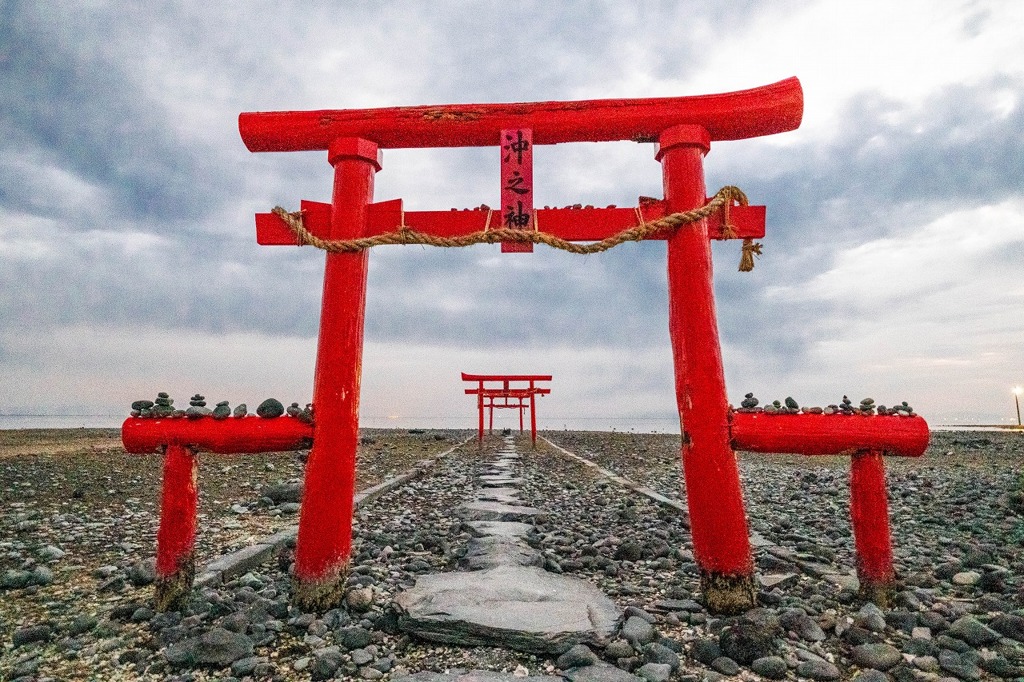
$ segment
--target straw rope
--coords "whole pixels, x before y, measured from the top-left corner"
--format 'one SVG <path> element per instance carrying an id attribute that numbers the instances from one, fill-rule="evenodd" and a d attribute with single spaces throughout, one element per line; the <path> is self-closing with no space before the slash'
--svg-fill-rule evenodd
<path id="1" fill-rule="evenodd" d="M 390 232 L 374 236 L 340 240 L 325 240 L 314 235 L 304 228 L 301 211 L 292 213 L 276 206 L 272 212 L 283 220 L 294 234 L 299 245 L 307 244 L 332 253 L 351 253 L 382 245 L 417 244 L 448 248 L 462 247 L 483 243 L 515 242 L 540 244 L 577 254 L 590 254 L 603 252 L 629 241 L 640 241 L 658 232 L 677 229 L 713 215 L 717 211 L 723 211 L 723 238 L 736 237 L 735 228 L 729 223 L 729 208 L 733 202 L 743 206 L 749 204 L 746 195 L 736 186 L 724 186 L 704 206 L 688 211 L 672 214 L 651 222 L 645 222 L 638 210 L 638 224 L 599 241 L 586 244 L 577 244 L 541 231 L 490 227 L 491 211 L 488 211 L 487 224 L 483 230 L 456 237 L 440 237 L 420 232 L 403 225 Z M 752 270 L 755 255 L 761 256 L 761 245 L 745 238 L 739 271 Z"/>

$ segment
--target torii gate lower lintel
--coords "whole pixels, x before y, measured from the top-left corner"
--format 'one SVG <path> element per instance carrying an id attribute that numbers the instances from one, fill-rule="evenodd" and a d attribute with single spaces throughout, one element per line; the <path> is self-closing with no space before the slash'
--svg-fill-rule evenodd
<path id="1" fill-rule="evenodd" d="M 523 411 L 528 410 L 530 414 L 531 434 L 531 443 L 536 447 L 537 430 L 536 425 L 536 395 L 550 395 L 550 388 L 536 386 L 541 382 L 551 382 L 552 375 L 476 375 L 463 372 L 461 376 L 463 381 L 476 382 L 478 387 L 465 389 L 465 394 L 477 395 L 478 425 L 478 444 L 482 446 L 484 434 L 484 418 L 485 410 L 489 411 L 490 419 L 489 428 L 493 431 L 493 417 L 494 409 L 512 408 L 520 411 L 520 431 L 523 432 Z M 511 399 L 517 400 L 517 404 L 508 404 Z M 503 400 L 503 404 L 498 404 L 496 400 Z M 488 386 L 495 383 L 500 385 Z"/>
<path id="2" fill-rule="evenodd" d="M 381 168 L 381 148 L 502 146 L 502 195 L 518 192 L 533 174 L 504 165 L 523 161 L 517 147 L 505 143 L 517 129 L 530 133 L 520 139 L 536 144 L 584 141 L 630 140 L 659 143 L 656 158 L 662 165 L 664 200 L 642 200 L 635 208 L 532 209 L 527 201 L 519 214 L 499 208 L 501 226 L 522 226 L 571 240 L 604 239 L 620 230 L 701 207 L 706 201 L 703 162 L 712 141 L 741 139 L 795 130 L 802 116 L 802 91 L 796 78 L 760 88 L 700 97 L 302 112 L 243 113 L 238 117 L 241 136 L 251 151 L 326 150 L 335 174 L 331 204 L 303 202 L 303 223 L 310 234 L 322 240 L 357 240 L 389 232 L 400 244 L 405 226 L 443 238 L 491 228 L 491 210 L 405 212 L 400 200 L 373 204 L 373 178 Z M 670 337 L 682 434 L 681 452 L 694 549 L 706 605 L 715 612 L 738 612 L 755 605 L 753 564 L 734 448 L 773 448 L 776 452 L 854 454 L 851 508 L 862 583 L 883 589 L 893 581 L 881 453 L 920 456 L 927 443 L 927 425 L 922 418 L 803 415 L 744 415 L 731 410 L 726 395 L 712 284 L 710 239 L 753 239 L 764 235 L 764 207 L 734 206 L 729 200 L 723 214 L 697 219 L 681 229 L 657 231 L 640 238 L 667 241 Z M 293 599 L 303 607 L 326 608 L 341 600 L 349 558 L 367 263 L 366 250 L 351 253 L 328 250 L 313 394 L 316 409 L 295 556 Z M 295 232 L 280 214 L 257 214 L 257 237 L 261 244 L 297 244 Z"/>

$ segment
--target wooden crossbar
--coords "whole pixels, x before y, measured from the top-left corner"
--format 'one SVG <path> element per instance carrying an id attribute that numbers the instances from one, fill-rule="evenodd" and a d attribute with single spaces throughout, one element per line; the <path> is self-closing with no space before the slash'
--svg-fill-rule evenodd
<path id="1" fill-rule="evenodd" d="M 531 128 L 535 145 L 593 141 L 616 141 L 657 142 L 662 132 L 675 126 L 692 125 L 706 128 L 712 141 L 746 139 L 794 130 L 799 126 L 803 111 L 803 93 L 798 79 L 790 78 L 766 86 L 720 94 L 679 97 L 501 104 L 476 104 L 279 112 L 246 112 L 239 114 L 239 130 L 246 147 L 252 152 L 326 150 L 333 140 L 344 137 L 359 137 L 376 143 L 380 148 L 422 148 L 492 146 L 499 144 L 499 134 L 503 129 Z"/>
<path id="2" fill-rule="evenodd" d="M 598 241 L 637 225 L 640 218 L 645 222 L 652 222 L 670 214 L 663 200 L 646 200 L 637 207 L 577 208 L 536 208 L 536 224 L 541 231 L 569 241 Z M 391 232 L 403 225 L 411 229 L 438 237 L 457 237 L 500 226 L 499 212 L 480 209 L 437 211 L 403 211 L 402 199 L 369 204 L 363 236 L 375 236 Z M 728 237 L 723 234 L 722 215 L 715 213 L 708 220 L 708 234 L 711 239 L 760 239 L 765 237 L 766 206 L 750 206 L 730 207 L 730 222 L 734 229 L 734 236 Z M 296 245 L 296 236 L 277 214 L 259 212 L 256 216 L 256 241 L 262 245 Z M 304 200 L 301 204 L 304 227 L 316 236 L 327 240 L 331 224 L 331 204 Z M 648 236 L 652 240 L 663 240 L 669 237 L 668 232 Z"/>

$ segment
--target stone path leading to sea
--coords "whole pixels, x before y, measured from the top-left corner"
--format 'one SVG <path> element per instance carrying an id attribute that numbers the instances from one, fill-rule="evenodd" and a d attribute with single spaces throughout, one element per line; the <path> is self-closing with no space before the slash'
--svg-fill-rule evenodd
<path id="1" fill-rule="evenodd" d="M 521 458 L 510 435 L 477 479 L 480 488 L 476 500 L 462 505 L 459 510 L 472 534 L 462 565 L 468 570 L 421 575 L 413 588 L 399 594 L 396 602 L 401 611 L 399 627 L 422 639 L 460 645 L 498 645 L 536 654 L 563 654 L 576 644 L 606 645 L 614 633 L 621 613 L 616 604 L 591 584 L 580 579 L 546 571 L 541 553 L 527 545 L 526 537 L 539 510 L 520 503 L 516 474 Z"/>

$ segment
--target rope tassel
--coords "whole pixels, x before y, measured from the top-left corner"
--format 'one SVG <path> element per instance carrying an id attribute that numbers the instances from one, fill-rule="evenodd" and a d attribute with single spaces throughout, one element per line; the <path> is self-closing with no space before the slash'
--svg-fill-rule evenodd
<path id="1" fill-rule="evenodd" d="M 738 269 L 741 272 L 748 272 L 753 270 L 755 262 L 755 256 L 759 258 L 762 254 L 762 244 L 755 242 L 748 238 L 743 241 L 740 263 Z"/>

